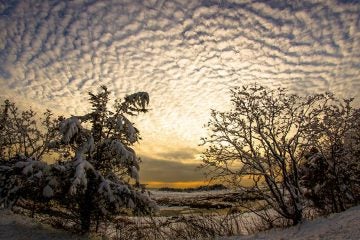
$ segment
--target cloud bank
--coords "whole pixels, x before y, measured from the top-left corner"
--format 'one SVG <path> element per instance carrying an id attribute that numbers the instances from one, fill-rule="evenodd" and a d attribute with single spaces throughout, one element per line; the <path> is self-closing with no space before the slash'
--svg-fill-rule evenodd
<path id="1" fill-rule="evenodd" d="M 356 1 L 325 0 L 307 1 L 296 1 L 196 0 L 153 0 L 149 1 L 133 0 L 118 1 L 114 0 L 85 0 L 63 1 L 12 0 L 0 2 L 0 96 L 22 99 L 69 114 L 79 114 L 86 110 L 87 91 L 94 91 L 103 84 L 113 91 L 112 97 L 117 98 L 136 91 L 148 91 L 151 98 L 151 112 L 136 121 L 144 139 L 143 152 L 161 151 L 165 154 L 177 148 L 196 148 L 200 137 L 206 135 L 202 126 L 207 122 L 211 108 L 222 109 L 228 107 L 229 87 L 255 82 L 274 87 L 281 86 L 303 94 L 331 90 L 342 96 L 360 97 L 360 3 Z"/>

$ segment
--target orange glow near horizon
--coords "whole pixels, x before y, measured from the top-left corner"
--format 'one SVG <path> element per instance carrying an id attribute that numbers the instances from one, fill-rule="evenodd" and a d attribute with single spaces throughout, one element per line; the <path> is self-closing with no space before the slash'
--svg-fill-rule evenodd
<path id="1" fill-rule="evenodd" d="M 203 185 L 207 185 L 210 184 L 206 181 L 191 181 L 167 182 L 149 181 L 145 183 L 147 186 L 147 188 L 160 188 L 164 187 L 177 188 L 191 188 L 198 187 Z"/>

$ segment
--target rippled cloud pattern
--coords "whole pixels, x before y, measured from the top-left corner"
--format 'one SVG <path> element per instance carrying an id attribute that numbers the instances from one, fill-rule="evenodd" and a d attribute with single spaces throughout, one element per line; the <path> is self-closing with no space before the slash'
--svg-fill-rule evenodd
<path id="1" fill-rule="evenodd" d="M 204 131 L 202 127 L 209 118 L 210 108 L 222 109 L 228 107 L 229 87 L 255 82 L 273 87 L 282 86 L 303 94 L 330 90 L 342 96 L 360 97 L 360 1 L 315 0 L 311 1 L 282 1 L 162 0 L 142 1 L 138 0 L 106 1 L 83 0 L 65 1 L 12 0 L 0 2 L 0 95 L 4 97 L 15 96 L 69 114 L 77 114 L 85 111 L 88 91 L 93 91 L 103 84 L 113 91 L 113 98 L 137 91 L 148 91 L 151 97 L 151 112 L 138 120 L 138 125 L 143 134 L 144 144 L 143 150 L 153 153 L 170 152 L 178 147 L 195 147 Z"/>

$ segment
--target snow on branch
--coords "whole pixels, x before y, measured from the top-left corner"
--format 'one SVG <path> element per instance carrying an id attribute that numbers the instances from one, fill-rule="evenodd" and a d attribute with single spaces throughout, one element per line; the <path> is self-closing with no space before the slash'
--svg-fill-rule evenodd
<path id="1" fill-rule="evenodd" d="M 136 166 L 131 166 L 131 177 L 136 180 L 136 183 L 139 183 L 139 177 L 138 168 L 137 170 Z"/>
<path id="2" fill-rule="evenodd" d="M 83 155 L 87 153 L 91 154 L 95 151 L 95 147 L 94 138 L 92 136 L 88 136 L 87 141 L 82 143 L 82 145 L 76 150 L 76 154 L 75 157 L 76 161 L 81 161 L 83 157 Z"/>
<path id="3" fill-rule="evenodd" d="M 110 145 L 110 149 L 111 153 L 118 156 L 124 161 L 129 160 L 127 161 L 134 162 L 136 161 L 136 157 L 134 152 L 130 150 L 127 149 L 121 142 L 121 141 L 116 139 L 116 140 L 111 141 Z"/>
<path id="4" fill-rule="evenodd" d="M 150 100 L 149 98 L 149 94 L 146 92 L 139 92 L 132 94 L 125 97 L 125 101 L 129 103 L 130 104 L 134 105 L 136 107 L 143 109 L 148 105 Z"/>
<path id="5" fill-rule="evenodd" d="M 110 186 L 110 185 L 112 182 L 110 180 L 102 178 L 102 182 L 100 183 L 98 191 L 100 194 L 104 194 L 109 200 L 111 202 L 115 201 L 114 195 L 112 190 Z"/>
<path id="6" fill-rule="evenodd" d="M 125 131 L 126 133 L 127 138 L 130 142 L 131 143 L 135 143 L 138 139 L 138 131 L 133 125 L 127 118 L 124 118 Z"/>
<path id="7" fill-rule="evenodd" d="M 123 129 L 125 124 L 124 121 L 124 117 L 121 115 L 117 115 L 119 116 L 109 117 L 108 120 L 107 125 L 108 123 L 108 125 L 113 127 L 117 132 L 121 132 Z"/>
<path id="8" fill-rule="evenodd" d="M 48 165 L 45 163 L 40 161 L 29 159 L 26 161 L 20 161 L 15 164 L 15 167 L 18 168 L 22 168 L 22 174 L 26 175 L 31 174 L 35 173 L 33 172 L 38 172 L 43 171 L 48 168 Z"/>
<path id="9" fill-rule="evenodd" d="M 134 211 L 150 213 L 156 205 L 140 187 L 139 180 L 139 163 L 135 152 L 131 147 L 139 138 L 139 131 L 127 117 L 136 115 L 147 111 L 146 107 L 149 103 L 149 94 L 145 92 L 139 92 L 126 96 L 124 100 L 117 100 L 114 107 L 116 112 L 110 112 L 107 106 L 109 102 L 109 91 L 104 85 L 98 94 L 89 93 L 92 110 L 85 115 L 66 118 L 60 117 L 55 121 L 52 129 L 54 133 L 45 138 L 44 145 L 55 153 L 56 157 L 72 157 L 68 159 L 60 159 L 54 164 L 48 164 L 44 162 L 18 157 L 4 161 L 0 158 L 0 205 L 10 206 L 21 197 L 37 203 L 46 203 L 63 206 L 67 210 L 76 212 L 79 216 L 82 230 L 88 231 L 90 227 L 89 223 L 94 216 L 108 218 L 106 217 L 123 212 L 121 208 L 130 208 Z M 135 185 L 129 178 L 135 179 Z M 69 200 L 74 202 L 69 206 Z M 26 153 L 19 152 L 28 157 Z"/>
<path id="10" fill-rule="evenodd" d="M 49 198 L 53 196 L 54 194 L 54 192 L 51 186 L 48 185 L 47 184 L 43 190 L 43 196 Z"/>
<path id="11" fill-rule="evenodd" d="M 83 186 L 85 190 L 86 189 L 88 181 L 87 176 L 87 172 L 88 170 L 92 171 L 96 176 L 97 174 L 92 164 L 85 160 L 83 160 L 74 162 L 76 169 L 74 179 L 70 188 L 69 193 L 72 195 L 76 194 L 77 190 L 79 186 Z"/>
<path id="12" fill-rule="evenodd" d="M 60 122 L 60 124 L 59 129 L 63 136 L 62 137 L 62 141 L 66 144 L 68 144 L 73 137 L 78 133 L 81 128 L 80 122 L 78 118 L 76 117 L 71 117 L 69 118 L 64 120 Z"/>

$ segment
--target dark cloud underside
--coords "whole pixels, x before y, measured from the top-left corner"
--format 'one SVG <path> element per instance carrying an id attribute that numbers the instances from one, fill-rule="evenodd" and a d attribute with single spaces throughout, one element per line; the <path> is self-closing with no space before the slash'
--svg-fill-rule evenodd
<path id="1" fill-rule="evenodd" d="M 141 167 L 142 174 L 141 177 L 142 181 L 170 182 L 193 181 L 200 181 L 204 179 L 204 172 L 199 169 L 197 164 L 185 164 L 178 162 L 163 160 L 158 160 L 154 159 L 144 158 Z"/>

